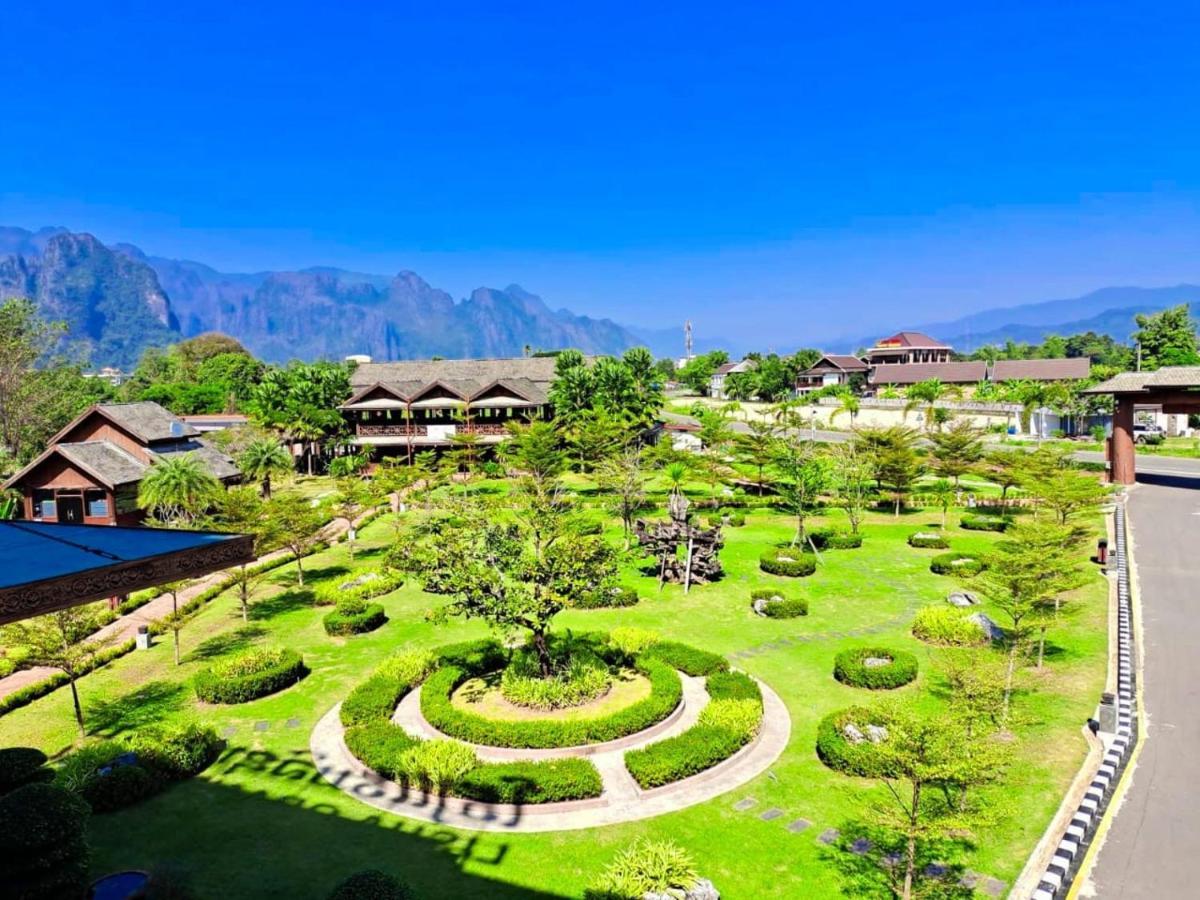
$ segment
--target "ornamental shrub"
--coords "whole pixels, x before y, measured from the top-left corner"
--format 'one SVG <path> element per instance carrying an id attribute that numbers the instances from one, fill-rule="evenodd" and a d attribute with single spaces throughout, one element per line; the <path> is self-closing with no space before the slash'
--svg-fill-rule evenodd
<path id="1" fill-rule="evenodd" d="M 442 663 L 459 667 L 476 674 L 497 670 L 507 664 L 509 654 L 496 640 L 486 638 L 472 641 L 448 645 L 435 649 L 434 654 Z"/>
<path id="2" fill-rule="evenodd" d="M 575 601 L 574 608 L 582 609 L 619 608 L 634 606 L 641 600 L 635 589 L 619 586 L 615 586 L 584 594 Z"/>
<path id="3" fill-rule="evenodd" d="M 335 609 L 324 617 L 323 622 L 326 633 L 331 636 L 344 636 L 367 633 L 380 627 L 388 621 L 382 604 L 369 604 L 362 600 L 340 600 Z"/>
<path id="4" fill-rule="evenodd" d="M 367 680 L 354 688 L 343 702 L 340 711 L 340 718 L 343 725 L 349 727 L 375 722 L 388 722 L 401 698 L 424 679 L 437 663 L 436 656 L 426 651 L 407 651 L 393 656 L 383 662 Z"/>
<path id="5" fill-rule="evenodd" d="M 760 687 L 756 681 L 748 675 L 742 672 L 727 671 L 714 674 L 708 677 L 706 681 L 706 690 L 712 700 L 755 700 L 761 705 L 762 699 Z"/>
<path id="6" fill-rule="evenodd" d="M 971 613 L 952 606 L 928 606 L 918 611 L 913 621 L 912 632 L 915 637 L 928 643 L 946 646 L 976 646 L 987 642 L 987 634 L 981 626 L 969 618 Z"/>
<path id="7" fill-rule="evenodd" d="M 377 869 L 368 869 L 354 874 L 345 879 L 337 885 L 332 893 L 328 895 L 328 900 L 412 900 L 415 896 L 407 885 L 398 879 Z"/>
<path id="8" fill-rule="evenodd" d="M 951 575 L 962 577 L 971 577 L 982 571 L 985 566 L 983 562 L 977 558 L 960 552 L 950 552 L 937 555 L 932 558 L 930 564 L 930 570 L 936 574 Z"/>
<path id="9" fill-rule="evenodd" d="M 686 852 L 670 841 L 657 842 L 646 840 L 620 852 L 592 887 L 585 892 L 585 900 L 640 900 L 648 894 L 659 896 L 683 896 L 697 885 L 698 877 L 693 861 Z"/>
<path id="10" fill-rule="evenodd" d="M 165 786 L 165 778 L 156 772 L 137 764 L 114 764 L 101 770 L 85 786 L 80 795 L 95 813 L 105 813 L 131 806 L 161 791 Z"/>
<path id="11" fill-rule="evenodd" d="M 1010 518 L 972 514 L 963 514 L 960 523 L 962 528 L 969 530 L 979 531 L 1004 532 L 1012 523 Z"/>
<path id="12" fill-rule="evenodd" d="M 0 798 L 0 870 L 3 874 L 3 895 L 24 900 L 58 900 L 65 897 L 82 897 L 87 884 L 90 850 L 87 843 L 87 824 L 89 809 L 85 802 L 67 790 L 48 783 L 31 783 L 19 787 Z"/>
<path id="13" fill-rule="evenodd" d="M 257 648 L 214 665 L 198 674 L 193 685 L 200 700 L 210 703 L 233 704 L 247 702 L 289 687 L 308 673 L 300 655 L 293 650 Z"/>
<path id="14" fill-rule="evenodd" d="M 798 548 L 787 548 L 771 547 L 760 556 L 760 568 L 766 573 L 789 577 L 804 577 L 812 574 L 816 571 L 817 564 L 815 555 Z"/>
<path id="15" fill-rule="evenodd" d="M 626 768 L 643 789 L 647 789 L 678 781 L 708 769 L 730 757 L 749 741 L 747 734 L 721 726 L 698 724 L 676 736 L 626 753 L 625 758 Z"/>
<path id="16" fill-rule="evenodd" d="M 708 517 L 708 523 L 710 527 L 731 527 L 736 528 L 743 527 L 746 522 L 746 515 L 741 512 L 727 509 Z"/>
<path id="17" fill-rule="evenodd" d="M 451 792 L 461 779 L 478 764 L 475 751 L 465 744 L 450 740 L 431 740 L 419 742 L 401 753 L 396 762 L 396 770 L 406 781 L 417 784 L 424 790 L 441 795 Z"/>
<path id="18" fill-rule="evenodd" d="M 0 748 L 0 797 L 27 783 L 48 781 L 53 778 L 53 771 L 45 766 L 48 757 L 40 750 L 28 747 Z"/>
<path id="19" fill-rule="evenodd" d="M 704 727 L 722 728 L 740 735 L 747 741 L 757 734 L 762 718 L 762 705 L 759 699 L 712 699 L 702 710 L 696 725 Z"/>
<path id="20" fill-rule="evenodd" d="M 487 763 L 479 765 L 466 774 L 455 789 L 456 796 L 488 803 L 523 804 L 536 804 L 593 798 L 601 795 L 603 787 L 599 773 L 594 764 L 580 757 L 539 761 L 520 761 L 504 763 Z"/>
<path id="21" fill-rule="evenodd" d="M 782 595 L 779 591 L 771 589 L 760 589 L 751 592 L 751 608 L 757 614 L 774 618 L 787 618 L 808 615 L 808 601 L 803 598 L 789 598 Z"/>
<path id="22" fill-rule="evenodd" d="M 134 733 L 126 738 L 126 744 L 137 757 L 138 765 L 156 772 L 168 780 L 181 780 L 193 777 L 213 763 L 219 756 L 225 743 L 213 727 L 191 722 L 182 724 L 151 727 Z"/>
<path id="23" fill-rule="evenodd" d="M 830 768 L 847 774 L 868 777 L 883 777 L 888 776 L 886 754 L 878 752 L 878 744 L 871 741 L 867 736 L 867 725 L 886 728 L 891 723 L 887 712 L 859 707 L 851 707 L 830 714 L 819 722 L 816 748 L 818 757 Z M 852 726 L 864 736 L 857 742 L 853 742 L 846 734 L 847 726 Z"/>
<path id="24" fill-rule="evenodd" d="M 621 626 L 612 630 L 609 635 L 609 644 L 625 658 L 632 658 L 660 641 L 660 635 L 652 630 L 629 626 Z"/>
<path id="25" fill-rule="evenodd" d="M 359 725 L 346 729 L 343 739 L 351 754 L 371 769 L 391 780 L 399 780 L 403 776 L 397 765 L 401 756 L 420 741 L 389 721 L 375 721 L 368 724 Z"/>
<path id="26" fill-rule="evenodd" d="M 917 532 L 909 536 L 908 540 L 908 544 L 914 548 L 929 549 L 946 549 L 950 546 L 948 541 L 942 534 L 931 532 Z"/>
<path id="27" fill-rule="evenodd" d="M 375 669 L 374 675 L 392 679 L 410 686 L 419 683 L 436 665 L 436 659 L 432 653 L 426 650 L 411 650 L 397 653 L 388 658 Z"/>
<path id="28" fill-rule="evenodd" d="M 365 602 L 398 589 L 404 585 L 403 574 L 390 570 L 360 573 L 355 577 L 340 581 L 334 579 L 318 585 L 313 592 L 313 601 L 318 605 L 334 605 L 348 601 Z"/>
<path id="29" fill-rule="evenodd" d="M 892 689 L 900 687 L 913 681 L 918 674 L 918 661 L 912 653 L 876 647 L 846 649 L 835 657 L 834 676 L 838 681 L 851 686 L 872 689 Z M 869 659 L 883 659 L 890 660 L 888 664 L 871 666 L 865 663 Z"/>
<path id="30" fill-rule="evenodd" d="M 692 677 L 708 676 L 718 672 L 728 671 L 728 662 L 723 656 L 678 642 L 668 641 L 660 641 L 645 651 L 641 657 L 651 657 L 662 661 Z"/>
<path id="31" fill-rule="evenodd" d="M 501 675 L 500 694 L 514 705 L 538 709 L 560 709 L 580 705 L 598 697 L 607 691 L 611 683 L 611 677 L 607 667 L 599 657 L 584 648 L 564 648 L 564 652 L 554 654 L 555 671 L 551 677 L 543 677 L 536 652 L 531 648 L 519 649 Z"/>
<path id="32" fill-rule="evenodd" d="M 807 530 L 807 535 L 818 550 L 856 549 L 862 546 L 863 538 L 862 534 L 844 531 L 830 526 Z"/>

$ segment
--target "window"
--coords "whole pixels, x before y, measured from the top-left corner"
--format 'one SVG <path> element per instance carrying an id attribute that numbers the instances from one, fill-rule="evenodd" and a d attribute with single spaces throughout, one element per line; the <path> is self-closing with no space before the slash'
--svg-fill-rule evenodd
<path id="1" fill-rule="evenodd" d="M 87 490 L 85 493 L 85 499 L 86 515 L 89 517 L 96 517 L 107 518 L 109 514 L 109 506 L 106 493 L 101 490 Z"/>
<path id="2" fill-rule="evenodd" d="M 33 513 L 34 519 L 57 518 L 57 511 L 54 492 L 51 490 L 40 489 L 33 492 Z"/>

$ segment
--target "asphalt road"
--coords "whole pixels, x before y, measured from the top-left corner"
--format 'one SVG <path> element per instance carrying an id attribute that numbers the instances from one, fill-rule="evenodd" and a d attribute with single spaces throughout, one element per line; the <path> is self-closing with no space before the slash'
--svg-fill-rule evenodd
<path id="1" fill-rule="evenodd" d="M 1129 789 L 1117 813 L 1088 880 L 1096 898 L 1152 898 L 1162 900 L 1200 896 L 1195 867 L 1200 860 L 1200 594 L 1200 553 L 1200 477 L 1158 476 L 1144 474 L 1149 467 L 1138 461 L 1142 474 L 1128 501 L 1135 567 L 1140 590 L 1144 652 L 1143 707 L 1148 725 Z M 1172 463 L 1197 461 L 1163 460 Z"/>

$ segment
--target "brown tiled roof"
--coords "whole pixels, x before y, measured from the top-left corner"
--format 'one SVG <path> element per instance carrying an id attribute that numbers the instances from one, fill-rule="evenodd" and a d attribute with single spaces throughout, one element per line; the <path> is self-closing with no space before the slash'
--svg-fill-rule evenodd
<path id="1" fill-rule="evenodd" d="M 819 361 L 800 375 L 803 375 L 832 367 L 847 372 L 865 372 L 869 367 L 865 362 L 857 357 L 850 355 L 828 354 L 821 357 Z"/>
<path id="2" fill-rule="evenodd" d="M 140 481 L 147 466 L 129 453 L 108 441 L 69 443 L 56 445 L 58 453 L 73 464 L 99 479 L 110 488 Z"/>
<path id="3" fill-rule="evenodd" d="M 884 343 L 893 344 L 898 347 L 911 348 L 915 347 L 926 348 L 949 348 L 947 345 L 924 333 L 913 331 L 901 331 L 889 337 L 877 341 L 876 348 L 880 348 Z"/>
<path id="4" fill-rule="evenodd" d="M 200 433 L 157 403 L 146 401 L 120 404 L 104 404 L 99 407 L 100 412 L 145 443 L 196 436 Z"/>
<path id="5" fill-rule="evenodd" d="M 987 366 L 983 361 L 963 362 L 894 364 L 881 364 L 874 367 L 869 378 L 871 385 L 885 385 L 889 384 L 902 385 L 912 384 L 936 378 L 944 383 L 953 384 L 971 384 L 984 380 Z"/>
<path id="6" fill-rule="evenodd" d="M 154 451 L 156 458 L 166 458 L 175 453 L 180 453 L 193 457 L 214 477 L 224 482 L 239 478 L 241 473 L 233 459 L 203 440 L 192 440 Z"/>
<path id="7" fill-rule="evenodd" d="M 533 382 L 550 383 L 555 378 L 555 357 L 517 357 L 509 358 L 445 360 L 421 360 L 359 364 L 351 376 L 351 385 L 356 391 L 379 382 L 392 384 L 416 382 L 423 386 L 438 380 L 448 382 L 456 380 L 471 381 L 486 385 L 499 379 L 527 379 Z"/>
<path id="8" fill-rule="evenodd" d="M 991 378 L 995 381 L 1020 380 L 1045 381 L 1057 381 L 1083 379 L 1090 374 L 1090 359 L 1086 357 L 1074 358 L 1039 359 L 1031 360 L 997 360 L 993 365 Z"/>
<path id="9" fill-rule="evenodd" d="M 1150 372 L 1131 372 L 1121 373 L 1083 392 L 1087 394 L 1104 394 L 1145 392 L 1158 388 L 1187 388 L 1200 387 L 1200 366 L 1177 366 L 1163 368 Z"/>

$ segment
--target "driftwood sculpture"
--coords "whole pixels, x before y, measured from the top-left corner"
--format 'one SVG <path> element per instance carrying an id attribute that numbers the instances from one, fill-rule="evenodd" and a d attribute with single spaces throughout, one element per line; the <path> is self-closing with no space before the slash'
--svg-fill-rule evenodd
<path id="1" fill-rule="evenodd" d="M 708 583 L 720 579 L 724 574 L 718 555 L 723 543 L 720 527 L 705 529 L 690 522 L 688 518 L 689 501 L 683 494 L 673 493 L 668 500 L 668 521 L 649 523 L 640 519 L 635 522 L 635 536 L 640 547 L 658 560 L 660 589 L 665 582 L 682 583 L 686 594 L 693 583 Z M 684 551 L 681 558 L 680 547 Z"/>

